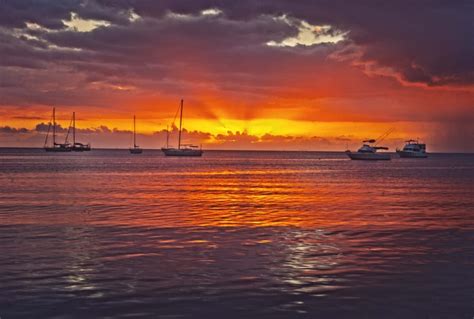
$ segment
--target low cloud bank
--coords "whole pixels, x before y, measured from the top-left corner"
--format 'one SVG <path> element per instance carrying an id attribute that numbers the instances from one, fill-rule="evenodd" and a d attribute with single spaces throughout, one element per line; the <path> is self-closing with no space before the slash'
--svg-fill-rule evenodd
<path id="1" fill-rule="evenodd" d="M 206 149 L 262 150 L 343 151 L 348 148 L 355 149 L 360 146 L 360 137 L 352 135 L 344 135 L 327 137 L 317 136 L 301 136 L 266 134 L 259 136 L 250 134 L 246 131 L 239 131 L 216 134 L 196 130 L 192 131 L 183 129 L 183 143 L 201 145 Z M 448 125 L 442 123 L 432 127 L 423 140 L 428 144 L 429 151 L 457 152 L 474 152 L 474 128 L 468 123 L 460 123 Z M 92 144 L 96 148 L 129 148 L 132 144 L 132 131 L 101 126 L 96 128 L 84 128 L 76 130 L 76 137 L 78 141 Z M 0 127 L 0 146 L 7 147 L 42 147 L 48 131 L 48 125 L 44 123 L 38 123 L 34 129 L 18 128 L 7 126 Z M 149 134 L 137 134 L 137 143 L 143 148 L 159 148 L 165 146 L 168 138 L 169 146 L 176 146 L 178 137 L 178 129 L 174 126 L 171 131 L 162 130 Z M 392 151 L 402 146 L 406 137 L 391 137 L 385 140 L 383 144 L 389 146 Z M 62 141 L 66 136 L 68 130 L 58 125 L 58 140 Z"/>

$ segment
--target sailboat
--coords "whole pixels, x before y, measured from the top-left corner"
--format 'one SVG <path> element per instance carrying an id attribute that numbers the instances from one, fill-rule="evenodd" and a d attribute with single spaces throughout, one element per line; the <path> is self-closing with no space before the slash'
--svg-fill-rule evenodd
<path id="1" fill-rule="evenodd" d="M 134 118 L 133 127 L 134 127 L 133 132 L 133 140 L 134 144 L 132 149 L 131 147 L 129 150 L 131 154 L 140 154 L 144 151 L 136 144 L 136 118 L 134 114 Z"/>
<path id="2" fill-rule="evenodd" d="M 179 127 L 178 144 L 178 148 L 170 148 L 168 145 L 168 130 L 167 133 L 167 145 L 161 149 L 166 156 L 178 156 L 197 157 L 202 156 L 203 150 L 197 146 L 190 144 L 181 144 L 182 126 L 183 108 L 184 102 L 181 98 L 180 109 L 180 120 Z"/>
<path id="3" fill-rule="evenodd" d="M 64 143 L 57 143 L 56 140 L 56 129 L 57 123 L 56 125 L 55 107 L 53 107 L 52 121 L 49 122 L 48 131 L 45 139 L 44 146 L 45 151 L 50 152 L 69 152 L 72 150 L 70 144 L 66 142 Z M 50 146 L 48 143 L 49 136 L 51 129 L 52 128 L 52 143 Z"/>
<path id="4" fill-rule="evenodd" d="M 77 142 L 76 141 L 76 136 L 75 117 L 75 112 L 73 112 L 72 121 L 72 128 L 73 142 L 71 147 L 72 151 L 80 152 L 85 151 L 89 151 L 92 149 L 91 148 L 90 144 L 85 144 Z M 69 128 L 70 130 L 71 128 L 71 124 Z M 68 136 L 69 134 L 69 129 L 68 131 Z M 67 138 L 66 136 L 66 140 L 67 142 Z"/>

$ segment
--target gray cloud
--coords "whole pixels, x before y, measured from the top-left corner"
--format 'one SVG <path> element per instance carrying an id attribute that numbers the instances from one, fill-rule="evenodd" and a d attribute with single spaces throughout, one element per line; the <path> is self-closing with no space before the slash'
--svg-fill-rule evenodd
<path id="1" fill-rule="evenodd" d="M 50 124 L 46 123 L 40 123 L 36 125 L 34 131 L 42 133 L 46 133 L 46 132 L 50 131 Z M 62 127 L 60 124 L 56 124 L 56 132 L 59 133 L 63 133 L 67 132 L 67 129 Z"/>
<path id="2" fill-rule="evenodd" d="M 202 144 L 205 149 L 280 150 L 325 150 L 342 151 L 347 148 L 354 149 L 360 147 L 360 140 L 351 135 L 345 135 L 330 137 L 283 135 L 267 133 L 261 136 L 250 134 L 246 131 L 229 131 L 219 134 L 213 134 L 209 132 L 183 129 L 183 143 Z M 428 128 L 423 141 L 428 143 L 429 152 L 437 152 L 441 151 L 448 152 L 474 152 L 474 128 L 468 120 L 460 120 L 455 123 L 438 123 L 432 127 Z M 128 148 L 132 142 L 132 131 L 101 126 L 93 128 L 82 128 L 76 130 L 77 140 L 86 143 L 91 143 L 96 148 Z M 6 126 L 0 128 L 0 142 L 5 146 L 42 147 L 46 133 L 48 129 L 48 124 L 38 123 L 34 129 L 18 128 Z M 166 145 L 167 130 L 160 130 L 150 134 L 137 134 L 138 143 L 144 148 L 159 148 Z M 383 142 L 393 151 L 404 144 L 405 138 L 393 138 L 389 137 Z M 177 141 L 178 129 L 174 126 L 169 132 L 169 141 L 171 146 L 176 145 Z M 65 137 L 68 130 L 59 126 L 58 131 L 58 140 L 62 141 Z M 21 134 L 22 139 L 15 138 Z"/>
<path id="3" fill-rule="evenodd" d="M 280 148 L 297 150 L 302 149 L 306 150 L 311 149 L 340 149 L 347 141 L 355 142 L 349 138 L 324 138 L 315 136 L 309 137 L 266 134 L 260 137 L 246 132 L 235 132 L 229 131 L 225 134 L 214 134 L 202 131 L 192 131 L 183 129 L 183 143 L 190 143 L 198 145 L 203 144 L 206 149 L 276 149 Z M 104 126 L 94 128 L 76 129 L 77 139 L 83 142 L 91 142 L 95 147 L 124 148 L 129 147 L 132 136 L 132 132 L 127 130 L 121 130 Z M 25 128 L 0 127 L 0 134 L 3 133 L 0 142 L 8 146 L 10 142 L 15 142 L 16 146 L 39 147 L 43 145 L 44 137 L 48 129 L 48 124 L 40 123 L 32 131 Z M 165 145 L 166 137 L 169 134 L 170 145 L 176 145 L 176 141 L 178 133 L 178 129 L 174 127 L 168 132 L 164 130 L 157 131 L 150 135 L 140 134 L 136 134 L 140 145 L 151 148 L 158 148 Z M 58 140 L 64 140 L 67 130 L 58 125 L 57 130 L 58 136 Z M 19 133 L 23 133 L 27 137 L 21 141 L 25 144 L 18 145 L 18 141 L 14 136 Z"/>
<path id="4" fill-rule="evenodd" d="M 452 1 L 443 1 L 431 0 L 414 2 L 407 0 L 384 2 L 369 0 L 348 2 L 340 0 L 322 1 L 249 0 L 235 1 L 210 0 L 184 1 L 116 1 L 104 0 L 100 2 L 105 6 L 111 5 L 123 8 L 132 8 L 142 16 L 161 17 L 169 11 L 185 14 L 192 14 L 208 8 L 220 8 L 228 18 L 240 21 L 247 21 L 262 15 L 286 15 L 306 20 L 315 24 L 330 24 L 340 29 L 350 31 L 350 41 L 357 45 L 362 52 L 361 61 L 377 63 L 381 67 L 389 67 L 399 74 L 403 80 L 431 85 L 463 84 L 473 84 L 474 62 L 472 58 L 474 54 L 474 42 L 469 39 L 474 39 L 474 4 L 468 0 Z"/>
<path id="5" fill-rule="evenodd" d="M 1 60 L 4 65 L 37 68 L 45 67 L 49 64 L 67 64 L 86 72 L 100 64 L 117 68 L 115 75 L 133 73 L 146 76 L 146 71 L 139 66 L 158 67 L 160 72 L 153 72 L 154 78 L 167 76 L 167 66 L 181 63 L 192 69 L 201 64 L 210 64 L 221 72 L 230 69 L 235 73 L 236 67 L 228 61 L 250 60 L 256 63 L 242 62 L 243 70 L 251 73 L 250 69 L 264 60 L 258 54 L 267 55 L 267 61 L 279 62 L 279 55 L 271 48 L 262 46 L 266 41 L 273 40 L 277 41 L 295 34 L 296 29 L 271 18 L 286 15 L 320 25 L 329 24 L 340 30 L 349 31 L 347 45 L 352 44 L 359 52 L 359 62 L 374 64 L 376 68 L 391 68 L 403 81 L 431 85 L 473 85 L 474 63 L 474 43 L 468 39 L 474 38 L 473 5 L 471 1 L 422 1 L 415 4 L 411 1 L 381 2 L 369 0 L 353 2 L 341 1 L 287 1 L 279 0 L 237 1 L 205 0 L 185 1 L 179 0 L 143 1 L 75 0 L 61 1 L 5 0 L 0 3 L 2 7 L 0 20 L 6 28 L 24 28 L 26 21 L 60 31 L 27 30 L 28 33 L 62 47 L 81 48 L 81 52 L 48 49 L 43 42 L 32 39 L 5 39 L 9 33 L 3 34 Z M 109 27 L 99 28 L 91 32 L 75 32 L 67 30 L 61 21 L 69 19 L 72 11 L 85 19 L 99 19 L 114 23 Z M 199 12 L 210 8 L 219 8 L 224 14 L 216 17 L 199 16 Z M 192 15 L 192 18 L 174 19 L 168 17 L 169 12 Z M 128 19 L 131 11 L 138 14 L 144 18 L 132 23 Z M 302 48 L 293 48 L 295 53 Z M 258 74 L 258 68 L 253 74 Z"/>
<path id="6" fill-rule="evenodd" d="M 9 126 L 2 126 L 4 127 L 0 127 L 0 133 L 9 134 L 27 133 L 29 132 L 29 130 L 25 128 L 13 128 Z"/>

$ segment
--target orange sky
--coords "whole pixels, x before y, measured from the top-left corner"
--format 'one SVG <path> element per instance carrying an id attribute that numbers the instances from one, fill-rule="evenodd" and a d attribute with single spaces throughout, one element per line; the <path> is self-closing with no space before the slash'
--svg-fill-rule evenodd
<path id="1" fill-rule="evenodd" d="M 233 16 L 234 9 L 198 7 L 180 12 L 171 5 L 167 13 L 148 13 L 138 6 L 133 9 L 127 23 L 95 18 L 72 8 L 61 17 L 52 12 L 50 19 L 62 21 L 62 26 L 51 26 L 40 18 L 26 18 L 4 28 L 2 34 L 6 48 L 3 52 L 0 119 L 0 146 L 40 146 L 45 133 L 37 130 L 37 124 L 49 122 L 52 106 L 57 107 L 58 121 L 62 127 L 67 127 L 72 111 L 77 112 L 77 127 L 83 130 L 81 134 L 96 147 L 128 147 L 132 115 L 138 117 L 138 133 L 143 147 L 160 147 L 164 142 L 164 134 L 158 133 L 171 124 L 181 98 L 185 98 L 185 129 L 196 132 L 184 135 L 190 141 L 204 144 L 204 148 L 344 150 L 346 146 L 356 147 L 361 139 L 377 137 L 393 126 L 395 131 L 386 142 L 392 147 L 400 146 L 404 139 L 419 138 L 427 142 L 432 151 L 473 151 L 474 87 L 470 80 L 470 65 L 463 69 L 434 54 L 427 56 L 424 47 L 413 47 L 417 41 L 425 41 L 427 46 L 432 45 L 430 38 L 417 39 L 417 28 L 410 29 L 412 37 L 400 38 L 397 30 L 387 29 L 387 35 L 369 27 L 373 17 L 367 13 L 367 25 L 360 25 L 342 13 L 336 27 L 324 16 L 305 16 L 299 5 L 289 6 L 285 15 L 275 15 L 269 11 L 267 15 Z M 115 8 L 103 7 L 113 16 L 122 17 L 124 13 Z M 392 13 L 382 10 L 389 26 Z M 435 18 L 427 14 L 425 24 Z M 324 4 L 314 4 L 315 9 Z M 384 42 L 391 35 L 392 41 Z"/>

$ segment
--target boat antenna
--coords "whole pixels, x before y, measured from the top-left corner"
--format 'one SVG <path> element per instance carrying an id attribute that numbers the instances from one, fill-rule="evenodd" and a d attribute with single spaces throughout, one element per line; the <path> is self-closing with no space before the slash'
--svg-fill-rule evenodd
<path id="1" fill-rule="evenodd" d="M 393 127 L 389 129 L 384 133 L 376 139 L 376 144 L 373 146 L 376 146 L 382 141 L 390 135 L 395 129 L 396 128 L 394 128 Z"/>
<path id="2" fill-rule="evenodd" d="M 178 149 L 180 149 L 181 143 L 181 139 L 182 123 L 183 107 L 183 101 L 184 103 L 183 99 L 181 99 L 180 112 L 180 119 L 179 130 L 178 145 Z"/>

